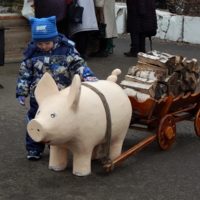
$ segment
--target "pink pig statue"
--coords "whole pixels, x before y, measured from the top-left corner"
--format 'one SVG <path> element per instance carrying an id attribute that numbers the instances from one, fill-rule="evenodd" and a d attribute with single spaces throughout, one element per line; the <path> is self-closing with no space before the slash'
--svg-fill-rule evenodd
<path id="1" fill-rule="evenodd" d="M 85 176 L 91 174 L 91 163 L 92 155 L 97 159 L 97 155 L 93 155 L 93 149 L 97 149 L 98 145 L 102 144 L 105 145 L 106 141 L 107 119 L 106 111 L 103 102 L 97 93 L 90 88 L 81 83 L 79 75 L 74 76 L 71 86 L 59 91 L 52 77 L 46 72 L 39 82 L 35 91 L 35 95 L 39 106 L 35 119 L 31 120 L 28 124 L 27 129 L 29 134 L 34 141 L 43 143 L 50 145 L 50 152 L 49 169 L 57 171 L 63 170 L 67 167 L 68 155 L 68 149 L 73 155 L 73 174 L 79 176 Z M 128 130 L 132 114 L 132 109 L 130 101 L 127 95 L 121 87 L 116 83 L 117 77 L 121 72 L 119 69 L 115 69 L 109 77 L 105 80 L 100 80 L 96 82 L 87 82 L 88 85 L 94 87 L 104 95 L 110 110 L 111 125 L 110 154 L 110 159 L 114 160 L 116 158 L 121 154 L 122 147 L 124 139 Z"/>

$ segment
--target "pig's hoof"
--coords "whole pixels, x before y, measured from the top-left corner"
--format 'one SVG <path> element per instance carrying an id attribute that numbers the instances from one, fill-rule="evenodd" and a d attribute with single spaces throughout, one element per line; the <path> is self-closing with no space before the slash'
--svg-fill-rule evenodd
<path id="1" fill-rule="evenodd" d="M 64 169 L 59 166 L 49 166 L 49 169 L 56 171 L 63 171 Z"/>
<path id="2" fill-rule="evenodd" d="M 86 174 L 82 174 L 81 172 L 76 172 L 72 174 L 75 174 L 73 175 L 80 176 L 81 177 L 90 175 L 92 173 L 90 172 Z"/>

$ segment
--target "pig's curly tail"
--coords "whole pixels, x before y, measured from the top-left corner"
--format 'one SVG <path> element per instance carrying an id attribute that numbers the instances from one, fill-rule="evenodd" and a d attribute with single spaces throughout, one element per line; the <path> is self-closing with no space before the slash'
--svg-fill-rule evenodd
<path id="1" fill-rule="evenodd" d="M 113 70 L 110 76 L 108 76 L 107 80 L 109 81 L 116 82 L 117 81 L 117 77 L 120 73 L 121 75 L 121 70 L 120 69 L 116 69 L 114 70 Z"/>

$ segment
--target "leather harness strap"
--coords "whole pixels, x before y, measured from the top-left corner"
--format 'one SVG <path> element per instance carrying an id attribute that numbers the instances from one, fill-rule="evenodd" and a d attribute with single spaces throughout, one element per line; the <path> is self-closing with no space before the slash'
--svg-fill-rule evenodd
<path id="1" fill-rule="evenodd" d="M 112 160 L 110 158 L 110 145 L 112 129 L 111 117 L 110 110 L 109 106 L 105 97 L 99 90 L 91 85 L 84 82 L 84 83 L 82 82 L 81 84 L 89 88 L 95 92 L 100 98 L 103 104 L 105 110 L 106 116 L 106 123 L 107 121 L 106 130 L 106 142 L 107 146 L 106 147 L 106 157 L 102 159 L 102 163 L 105 164 L 111 163 L 112 165 Z M 113 167 L 112 168 L 113 170 Z"/>

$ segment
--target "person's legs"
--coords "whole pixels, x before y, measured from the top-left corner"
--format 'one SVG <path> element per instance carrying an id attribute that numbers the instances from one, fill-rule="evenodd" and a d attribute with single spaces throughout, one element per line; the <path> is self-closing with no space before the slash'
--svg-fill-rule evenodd
<path id="1" fill-rule="evenodd" d="M 64 34 L 67 38 L 68 36 L 68 30 L 67 32 L 68 27 L 68 23 L 66 19 L 64 19 L 58 22 L 56 22 L 56 24 L 58 32 Z"/>
<path id="2" fill-rule="evenodd" d="M 27 158 L 31 160 L 38 160 L 40 157 L 40 153 L 42 153 L 44 151 L 45 145 L 44 143 L 38 143 L 32 140 L 32 139 L 29 135 L 27 131 L 26 132 L 26 150 L 28 151 L 28 155 Z M 27 114 L 27 119 L 30 120 L 34 119 L 38 108 L 38 105 L 35 98 L 30 98 L 30 109 Z"/>
<path id="3" fill-rule="evenodd" d="M 130 47 L 130 51 L 129 52 L 125 52 L 124 55 L 130 57 L 137 57 L 137 53 L 139 52 L 139 44 L 140 46 L 139 39 L 139 33 L 130 33 L 131 41 Z"/>
<path id="4" fill-rule="evenodd" d="M 108 57 L 107 47 L 108 39 L 106 38 L 102 38 L 100 39 L 99 40 L 99 50 L 96 52 L 91 53 L 90 56 L 91 57 L 102 57 L 103 58 Z"/>
<path id="5" fill-rule="evenodd" d="M 146 53 L 146 34 L 144 33 L 140 33 L 139 36 L 139 52 L 141 52 Z"/>
<path id="6" fill-rule="evenodd" d="M 75 39 L 76 47 L 77 50 L 80 54 L 83 59 L 85 59 L 87 56 L 86 52 L 87 50 L 88 36 L 88 32 L 86 31 L 82 31 L 84 32 L 79 32 L 74 35 Z"/>
<path id="7" fill-rule="evenodd" d="M 146 47 L 145 49 L 146 43 L 145 44 L 146 34 L 144 33 L 131 33 L 130 35 L 131 37 L 130 52 L 126 52 L 123 54 L 129 57 L 137 57 L 138 52 L 141 52 L 146 53 Z"/>
<path id="8" fill-rule="evenodd" d="M 101 40 L 100 38 L 99 51 L 104 52 L 107 50 L 107 38 L 102 38 Z"/>

